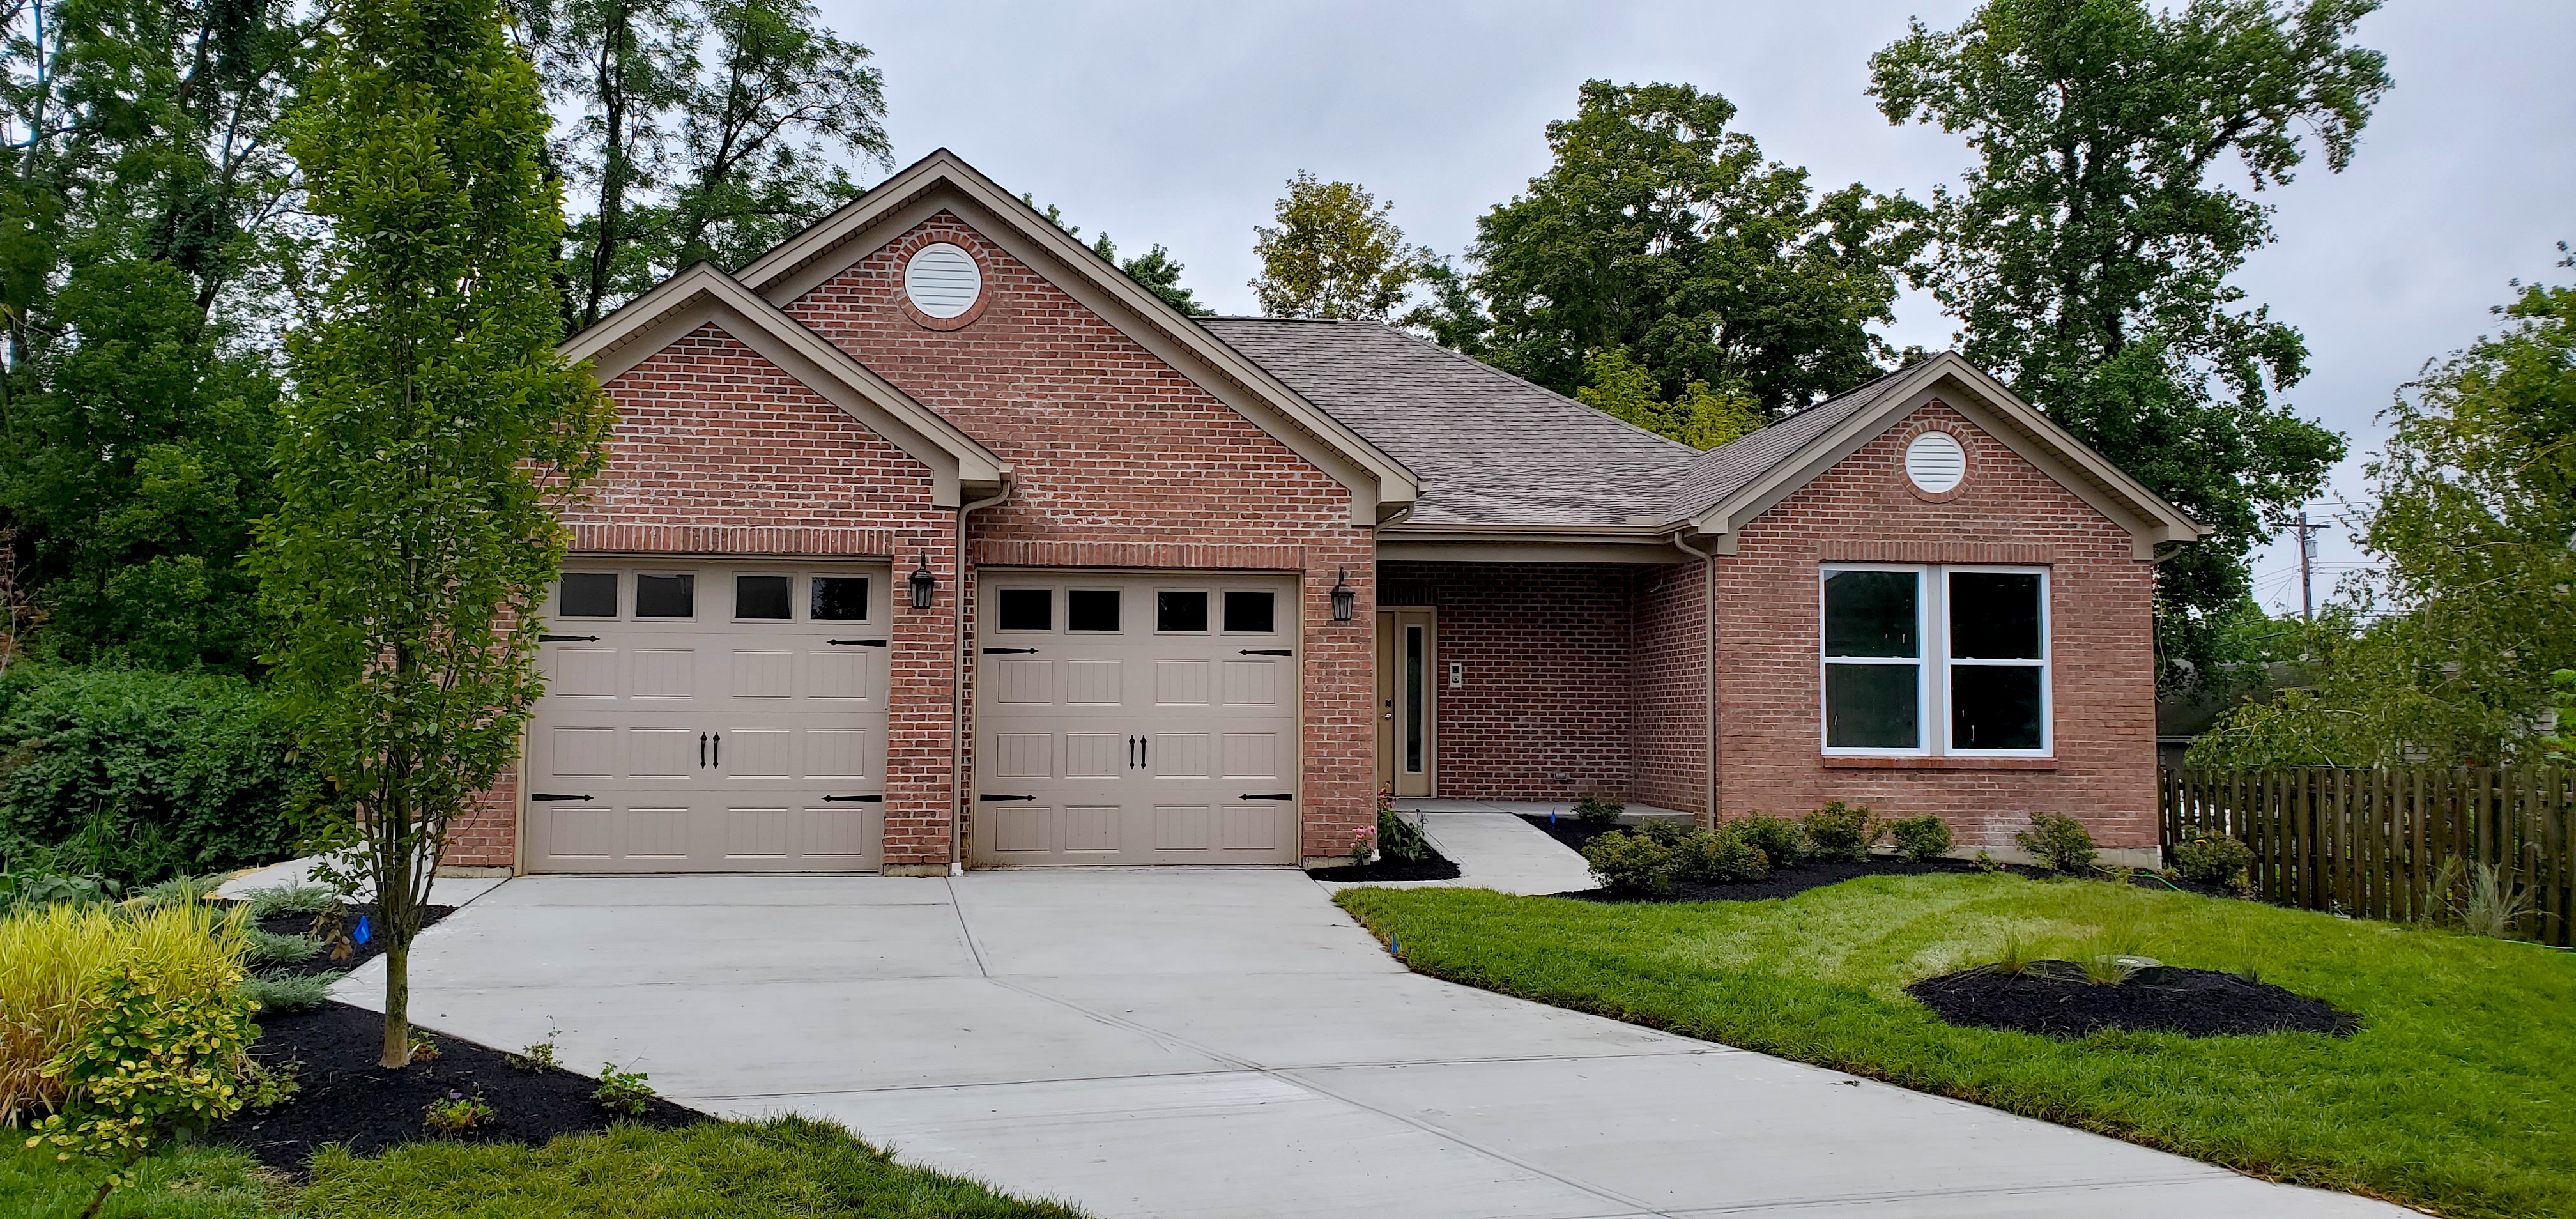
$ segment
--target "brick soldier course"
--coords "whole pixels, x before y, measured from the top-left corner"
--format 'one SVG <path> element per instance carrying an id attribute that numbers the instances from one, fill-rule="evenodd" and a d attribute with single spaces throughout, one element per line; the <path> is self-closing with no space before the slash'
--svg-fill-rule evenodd
<path id="1" fill-rule="evenodd" d="M 1701 454 L 1376 324 L 1182 318 L 945 150 L 736 275 L 695 266 L 566 345 L 598 368 L 621 412 L 605 474 L 567 518 L 575 556 L 890 559 L 898 587 L 889 632 L 882 859 L 886 871 L 947 871 L 977 834 L 977 614 L 987 571 L 1273 573 L 1295 577 L 1298 856 L 1336 857 L 1373 817 L 1380 779 L 1374 608 L 1379 604 L 1433 607 L 1436 793 L 1447 798 L 1560 801 L 1592 790 L 1691 812 L 1798 811 L 1834 796 L 1951 820 L 1965 848 L 1996 846 L 2034 810 L 2075 814 L 2110 848 L 2154 848 L 2151 598 L 2153 560 L 2200 529 L 1953 356 L 1914 366 L 1717 450 Z M 1819 565 L 1852 561 L 2005 565 L 2049 571 L 2054 747 L 2047 758 L 1823 756 L 1819 712 Z M 524 801 L 514 776 L 455 834 L 450 867 L 523 867 Z M 981 284 L 962 315 L 932 317 L 906 291 L 907 260 L 942 242 L 968 252 Z M 1954 492 L 1928 496 L 1906 479 L 1904 445 L 1926 427 L 1950 431 L 1968 451 L 1968 475 Z M 915 611 L 899 586 L 917 564 L 938 580 L 933 606 Z M 1351 592 L 1350 621 L 1334 620 L 1335 585 Z"/>

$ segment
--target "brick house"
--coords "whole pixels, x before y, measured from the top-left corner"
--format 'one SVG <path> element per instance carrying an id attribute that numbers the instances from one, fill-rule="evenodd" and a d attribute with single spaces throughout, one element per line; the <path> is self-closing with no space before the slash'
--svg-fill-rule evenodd
<path id="1" fill-rule="evenodd" d="M 569 342 L 621 407 L 607 472 L 566 520 L 574 538 L 540 657 L 549 679 L 519 769 L 456 834 L 449 866 L 527 871 L 886 871 L 1077 864 L 1291 864 L 1340 856 L 1374 817 L 1376 795 L 1555 802 L 1596 790 L 1703 817 L 1807 809 L 1833 796 L 1951 820 L 1965 849 L 1999 848 L 2034 810 L 2077 815 L 2113 851 L 2155 852 L 2151 570 L 2160 545 L 2195 539 L 2201 528 L 1954 355 L 1926 360 L 1703 454 L 1376 323 L 1184 318 L 954 155 L 939 151 L 734 275 L 693 266 Z"/>

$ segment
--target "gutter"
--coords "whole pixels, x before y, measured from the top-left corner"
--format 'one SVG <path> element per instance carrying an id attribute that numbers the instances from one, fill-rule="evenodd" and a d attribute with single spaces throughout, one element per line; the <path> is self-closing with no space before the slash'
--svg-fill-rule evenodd
<path id="1" fill-rule="evenodd" d="M 963 875 L 963 833 L 968 796 L 963 768 L 963 718 L 968 659 L 965 613 L 968 558 L 968 516 L 975 510 L 998 505 L 1011 497 L 1017 483 L 1006 478 L 1000 491 L 992 497 L 962 503 L 957 514 L 955 587 L 952 591 L 953 612 L 952 653 L 952 808 L 950 876 Z"/>
<path id="2" fill-rule="evenodd" d="M 1715 663 L 1715 548 L 1706 551 L 1694 550 L 1682 540 L 1685 531 L 1677 530 L 1669 536 L 1672 546 L 1700 559 L 1704 574 L 1704 620 L 1703 643 L 1705 760 L 1707 785 L 1705 812 L 1709 828 L 1715 829 L 1719 818 L 1718 788 L 1721 757 L 1717 717 L 1719 673 Z"/>

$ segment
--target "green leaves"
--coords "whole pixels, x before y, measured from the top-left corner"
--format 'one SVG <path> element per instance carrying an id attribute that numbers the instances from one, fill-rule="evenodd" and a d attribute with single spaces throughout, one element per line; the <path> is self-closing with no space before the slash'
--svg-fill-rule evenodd
<path id="1" fill-rule="evenodd" d="M 1323 181 L 1303 170 L 1287 183 L 1289 193 L 1275 204 L 1276 227 L 1256 226 L 1255 250 L 1264 265 L 1261 275 L 1250 282 L 1266 315 L 1284 317 L 1384 320 L 1404 299 L 1422 253 L 1405 245 L 1404 235 L 1391 219 L 1393 202 L 1380 203 L 1372 193 L 1353 183 Z"/>

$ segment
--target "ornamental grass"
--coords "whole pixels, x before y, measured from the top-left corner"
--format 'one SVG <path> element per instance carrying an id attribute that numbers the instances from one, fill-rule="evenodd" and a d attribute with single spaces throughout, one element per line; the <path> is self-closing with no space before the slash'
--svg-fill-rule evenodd
<path id="1" fill-rule="evenodd" d="M 166 980 L 172 993 L 227 993 L 243 981 L 246 946 L 241 918 L 195 902 L 153 906 L 57 903 L 0 917 L 0 1127 L 15 1128 L 59 1107 L 64 1101 L 62 1082 L 43 1075 L 44 1066 L 78 1041 L 104 972 L 113 965 L 131 965 L 137 973 Z"/>

